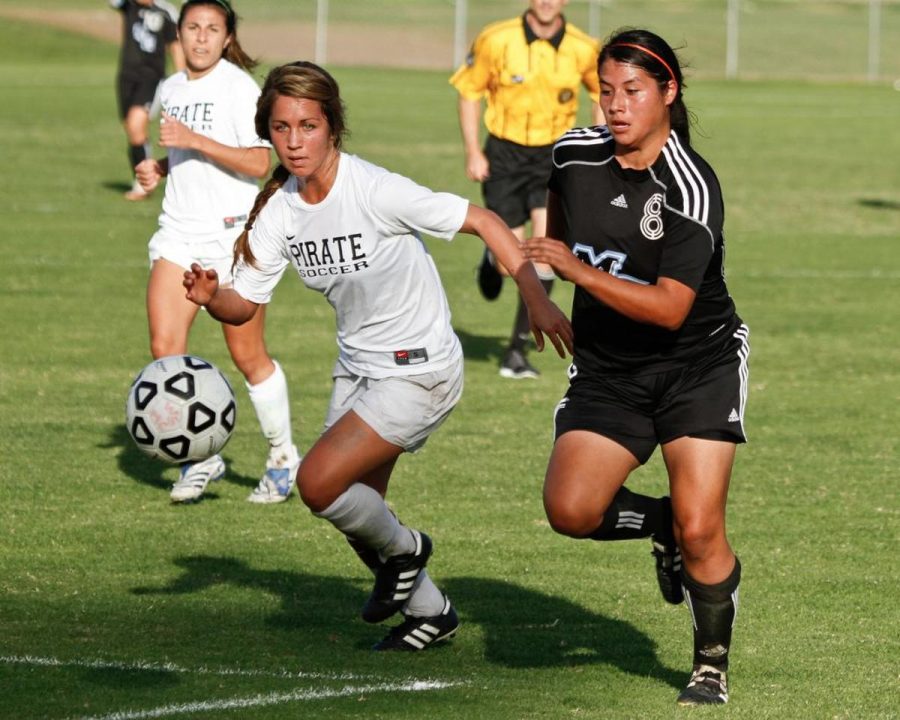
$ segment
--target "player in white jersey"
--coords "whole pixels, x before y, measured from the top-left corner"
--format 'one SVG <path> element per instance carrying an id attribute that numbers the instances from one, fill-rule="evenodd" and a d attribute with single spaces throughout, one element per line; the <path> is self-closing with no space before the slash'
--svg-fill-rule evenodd
<path id="1" fill-rule="evenodd" d="M 153 358 L 186 353 L 188 333 L 199 308 L 184 298 L 181 286 L 183 272 L 195 262 L 217 269 L 225 284 L 230 282 L 233 247 L 257 193 L 257 180 L 269 172 L 270 145 L 258 137 L 253 121 L 259 88 L 246 71 L 255 65 L 238 44 L 235 13 L 227 0 L 189 0 L 182 8 L 177 26 L 187 68 L 166 80 L 161 88 L 162 120 L 159 143 L 168 150 L 166 159 L 147 159 L 137 166 L 137 178 L 148 192 L 167 176 L 159 229 L 149 242 L 151 269 L 146 298 Z M 240 327 L 223 325 L 224 337 L 233 360 L 246 379 L 248 391 L 269 448 L 265 471 L 248 500 L 258 503 L 275 503 L 288 499 L 301 456 L 292 442 L 287 384 L 282 368 L 269 356 L 264 341 L 264 313 L 259 313 L 252 321 Z M 226 465 L 219 454 L 205 460 L 183 465 L 170 497 L 177 502 L 194 501 L 202 495 L 209 482 L 222 478 Z"/>
<path id="2" fill-rule="evenodd" d="M 419 233 L 450 239 L 459 231 L 479 235 L 514 277 L 527 304 L 538 349 L 543 349 L 545 332 L 562 357 L 572 344 L 571 327 L 563 313 L 548 299 L 531 264 L 526 261 L 513 234 L 498 216 L 449 193 L 437 193 L 341 151 L 345 118 L 337 84 L 327 72 L 312 63 L 300 62 L 273 69 L 264 85 L 256 117 L 257 133 L 271 141 L 281 163 L 259 196 L 236 248 L 237 269 L 231 290 L 219 285 L 215 271 L 195 265 L 184 279 L 188 297 L 224 322 L 248 322 L 270 300 L 272 290 L 287 266 L 292 265 L 307 286 L 324 294 L 336 311 L 339 355 L 334 372 L 334 388 L 323 434 L 304 457 L 297 480 L 302 499 L 313 512 L 338 528 L 375 574 L 374 588 L 361 614 L 367 622 L 380 622 L 401 611 L 405 619 L 374 647 L 379 650 L 421 650 L 454 634 L 459 624 L 453 607 L 424 571 L 432 546 L 429 536 L 400 524 L 383 500 L 395 462 L 404 451 L 415 451 L 448 416 L 462 390 L 462 351 L 450 324 L 450 310 L 436 269 Z"/>

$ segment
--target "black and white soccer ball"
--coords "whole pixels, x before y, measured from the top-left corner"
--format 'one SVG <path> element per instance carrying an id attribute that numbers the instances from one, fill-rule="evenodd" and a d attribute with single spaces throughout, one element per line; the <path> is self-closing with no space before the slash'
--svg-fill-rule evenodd
<path id="1" fill-rule="evenodd" d="M 225 376 L 211 362 L 187 354 L 157 359 L 145 367 L 133 381 L 126 402 L 126 417 L 127 429 L 139 449 L 149 456 L 171 463 L 180 463 L 203 460 L 219 452 L 231 437 L 236 421 L 236 402 L 232 388 Z"/>

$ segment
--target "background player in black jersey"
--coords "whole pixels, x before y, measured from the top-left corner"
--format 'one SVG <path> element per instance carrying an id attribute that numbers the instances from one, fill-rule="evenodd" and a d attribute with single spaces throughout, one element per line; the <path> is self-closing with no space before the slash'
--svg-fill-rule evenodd
<path id="1" fill-rule="evenodd" d="M 525 254 L 535 262 L 548 262 L 559 276 L 576 284 L 572 313 L 575 347 L 569 390 L 556 410 L 556 439 L 545 479 L 544 502 L 548 519 L 557 533 L 605 541 L 651 536 L 660 587 L 668 603 L 688 602 L 694 626 L 693 674 L 677 702 L 684 705 L 725 703 L 728 698 L 726 675 L 741 567 L 725 536 L 725 506 L 736 445 L 745 442 L 743 419 L 747 388 L 748 330 L 737 315 L 723 278 L 723 205 L 718 180 L 709 165 L 690 146 L 688 114 L 682 98 L 684 84 L 678 59 L 664 39 L 641 29 L 615 33 L 602 49 L 598 62 L 605 126 L 570 131 L 555 144 L 548 205 L 548 237 L 527 241 Z M 671 497 L 655 498 L 635 494 L 623 486 L 630 473 L 648 460 L 659 444 L 668 473 Z"/>
<path id="2" fill-rule="evenodd" d="M 184 57 L 177 39 L 177 26 L 178 11 L 172 4 L 163 0 L 109 0 L 110 6 L 122 13 L 123 35 L 117 78 L 117 96 L 120 115 L 129 145 L 129 161 L 132 169 L 149 156 L 147 147 L 150 110 L 157 87 L 166 74 L 166 52 L 170 52 L 175 70 L 184 69 Z M 135 180 L 130 190 L 125 193 L 126 199 L 135 200 L 145 199 L 148 195 Z"/>

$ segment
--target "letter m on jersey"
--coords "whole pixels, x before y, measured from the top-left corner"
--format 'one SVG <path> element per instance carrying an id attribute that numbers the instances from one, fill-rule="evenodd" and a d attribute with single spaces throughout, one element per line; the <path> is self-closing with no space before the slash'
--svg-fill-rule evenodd
<path id="1" fill-rule="evenodd" d="M 645 281 L 622 273 L 622 269 L 627 259 L 627 254 L 616 251 L 605 250 L 598 254 L 592 246 L 576 243 L 571 250 L 582 262 L 586 262 L 594 267 L 605 271 L 612 276 L 640 284 L 649 284 Z"/>

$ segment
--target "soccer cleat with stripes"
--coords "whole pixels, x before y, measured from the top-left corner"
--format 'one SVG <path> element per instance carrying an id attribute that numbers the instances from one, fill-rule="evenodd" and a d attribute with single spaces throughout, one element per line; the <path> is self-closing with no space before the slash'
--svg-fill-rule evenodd
<path id="1" fill-rule="evenodd" d="M 678 695 L 677 704 L 683 706 L 689 706 L 719 704 L 724 704 L 728 702 L 727 673 L 711 666 L 701 664 L 694 667 L 688 686 Z"/>
<path id="2" fill-rule="evenodd" d="M 665 508 L 664 515 L 666 526 L 669 530 L 663 534 L 651 536 L 652 547 L 651 551 L 655 559 L 658 584 L 662 595 L 667 602 L 674 605 L 680 604 L 684 599 L 684 594 L 682 586 L 682 557 L 671 530 L 672 524 L 671 498 L 664 497 Z"/>
<path id="3" fill-rule="evenodd" d="M 381 622 L 398 612 L 410 596 L 418 575 L 427 563 L 432 551 L 432 542 L 426 534 L 415 530 L 411 530 L 415 543 L 415 550 L 411 553 L 394 556 L 389 558 L 377 568 L 373 590 L 364 607 L 361 614 L 365 621 L 371 623 Z"/>
<path id="4" fill-rule="evenodd" d="M 170 497 L 173 502 L 191 502 L 200 498 L 206 489 L 209 483 L 217 481 L 224 476 L 226 466 L 221 456 L 217 454 L 199 462 L 181 464 L 179 478 L 174 485 L 170 493 Z"/>
<path id="5" fill-rule="evenodd" d="M 396 650 L 401 651 L 417 651 L 424 650 L 438 642 L 450 639 L 457 632 L 459 625 L 458 617 L 449 600 L 445 597 L 444 608 L 439 615 L 431 617 L 420 617 L 406 616 L 401 624 L 391 629 L 389 633 L 378 643 L 373 648 L 378 651 Z"/>

